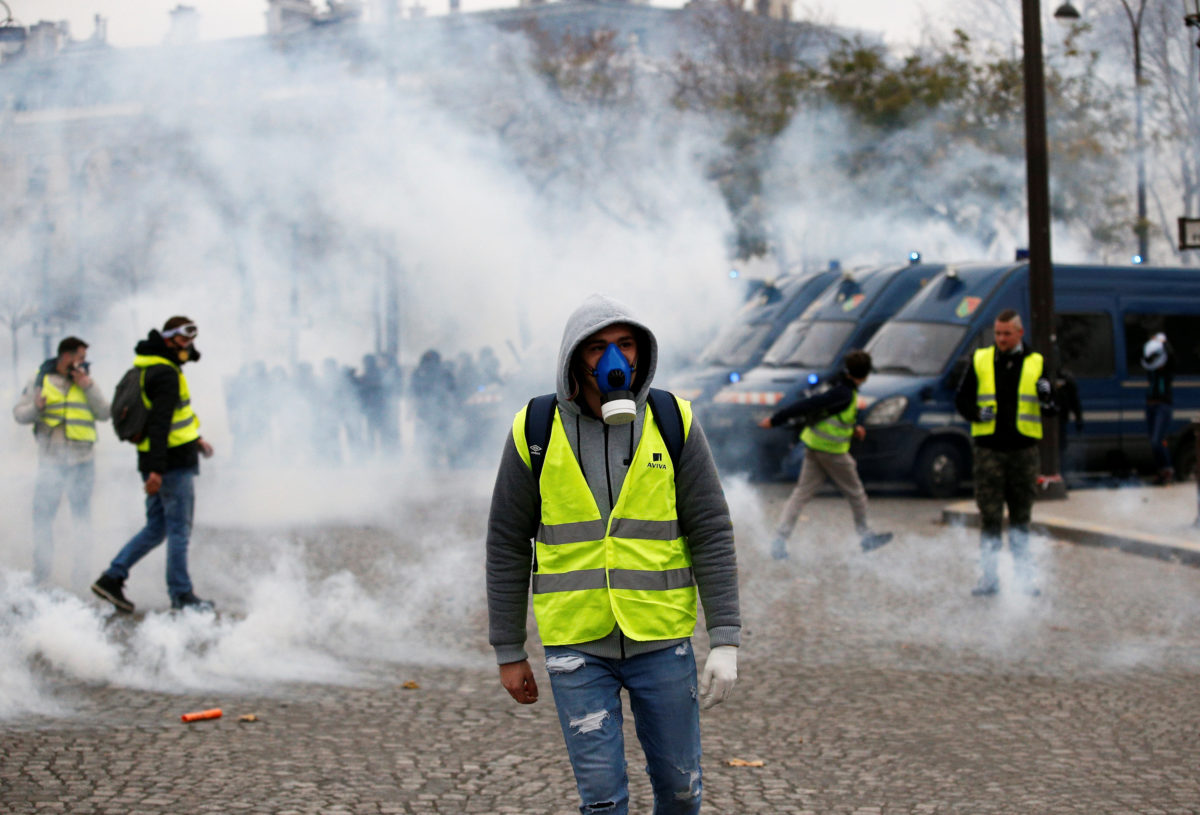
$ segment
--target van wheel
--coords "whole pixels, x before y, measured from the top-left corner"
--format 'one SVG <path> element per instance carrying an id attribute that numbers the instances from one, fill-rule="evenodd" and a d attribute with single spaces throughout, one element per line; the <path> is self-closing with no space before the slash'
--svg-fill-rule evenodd
<path id="1" fill-rule="evenodd" d="M 949 498 L 957 495 L 962 486 L 966 468 L 965 456 L 960 446 L 952 442 L 944 440 L 935 440 L 924 446 L 917 457 L 914 473 L 914 478 L 919 489 L 923 494 L 937 498 Z"/>

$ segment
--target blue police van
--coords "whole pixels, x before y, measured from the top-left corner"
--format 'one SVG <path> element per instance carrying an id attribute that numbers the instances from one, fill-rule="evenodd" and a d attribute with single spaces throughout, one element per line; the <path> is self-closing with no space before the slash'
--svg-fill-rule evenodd
<path id="1" fill-rule="evenodd" d="M 757 427 L 758 420 L 803 395 L 839 372 L 846 351 L 863 347 L 881 326 L 945 267 L 940 264 L 925 264 L 914 258 L 909 264 L 867 268 L 846 272 L 783 331 L 764 356 L 760 365 L 716 393 L 711 403 L 695 407 L 722 470 L 748 473 L 762 478 L 785 477 L 795 474 L 799 462 L 787 457 L 797 436 L 795 429 L 781 428 L 766 430 Z"/>
<path id="2" fill-rule="evenodd" d="M 1200 420 L 1200 272 L 1181 268 L 1120 267 L 1055 264 L 1053 271 L 1059 368 L 1074 381 L 1082 408 L 1082 424 L 1065 415 L 1059 417 L 1063 443 L 1060 469 L 1066 474 L 1125 474 L 1153 469 L 1145 421 L 1146 375 L 1140 364 L 1143 343 L 1161 330 L 1175 348 L 1174 414 L 1169 445 L 1177 473 L 1185 477 L 1193 470 L 1196 455 L 1191 420 Z M 969 481 L 972 453 L 969 425 L 958 415 L 954 404 L 955 392 L 975 349 L 992 345 L 994 319 L 1003 310 L 1013 308 L 1022 315 L 1026 342 L 1031 344 L 1028 262 L 1004 264 L 965 264 L 947 268 L 885 325 L 868 344 L 875 370 L 860 392 L 860 421 L 868 430 L 866 439 L 851 446 L 864 480 L 911 480 L 926 494 L 943 497 L 955 494 Z"/>
<path id="3" fill-rule="evenodd" d="M 744 373 L 759 364 L 763 356 L 782 331 L 840 276 L 836 268 L 810 274 L 790 274 L 773 281 L 755 281 L 755 287 L 732 321 L 706 346 L 694 364 L 668 381 L 668 389 L 680 397 L 695 402 L 709 400 L 722 386 L 738 381 Z"/>

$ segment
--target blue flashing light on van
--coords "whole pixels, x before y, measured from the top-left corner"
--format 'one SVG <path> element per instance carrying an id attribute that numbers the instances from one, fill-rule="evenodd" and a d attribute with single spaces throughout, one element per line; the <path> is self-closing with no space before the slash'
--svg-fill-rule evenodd
<path id="1" fill-rule="evenodd" d="M 1200 421 L 1200 273 L 1185 268 L 1111 267 L 1055 264 L 1053 275 L 1060 370 L 1074 379 L 1083 411 L 1082 430 L 1058 416 L 1062 457 L 1063 474 L 1118 474 L 1154 470 L 1145 424 L 1146 372 L 1140 367 L 1141 345 L 1158 330 L 1166 333 L 1176 350 L 1175 407 L 1169 443 L 1177 473 L 1186 475 L 1194 467 L 1195 445 L 1191 421 Z M 945 498 L 959 492 L 970 479 L 972 449 L 969 425 L 957 413 L 954 402 L 956 389 L 975 349 L 991 346 L 994 317 L 1008 307 L 1019 311 L 1026 327 L 1024 341 L 1031 342 L 1028 263 L 963 265 L 944 271 L 892 318 L 867 345 L 875 370 L 860 391 L 860 421 L 869 432 L 851 451 L 865 480 L 912 481 L 926 494 Z"/>
<path id="2" fill-rule="evenodd" d="M 759 429 L 756 422 L 826 381 L 839 371 L 846 351 L 863 347 L 873 334 L 898 310 L 945 266 L 920 263 L 867 268 L 845 273 L 780 334 L 757 367 L 744 373 L 739 381 L 720 390 L 709 404 L 698 406 L 696 411 L 704 427 L 718 463 L 724 470 L 748 472 L 766 478 L 791 475 L 797 464 L 787 458 L 797 432 L 789 428 Z"/>

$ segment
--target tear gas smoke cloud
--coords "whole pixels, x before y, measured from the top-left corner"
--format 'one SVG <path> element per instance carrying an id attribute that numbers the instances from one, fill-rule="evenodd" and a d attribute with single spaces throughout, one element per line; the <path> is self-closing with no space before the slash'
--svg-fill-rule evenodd
<path id="1" fill-rule="evenodd" d="M 724 275 L 729 216 L 706 170 L 719 141 L 711 127 L 674 112 L 652 84 L 636 110 L 584 110 L 546 91 L 520 38 L 468 32 L 452 46 L 432 40 L 409 43 L 392 84 L 351 58 L 281 53 L 253 41 L 219 46 L 219 52 L 159 50 L 122 55 L 88 82 L 113 84 L 118 104 L 96 119 L 17 118 L 46 144 L 64 143 L 73 167 L 46 153 L 46 200 L 10 201 L 4 234 L 19 273 L 6 281 L 8 300 L 37 300 L 44 267 L 54 293 L 83 295 L 84 320 L 63 330 L 87 338 L 99 385 L 112 389 L 138 339 L 173 313 L 185 313 L 199 322 L 203 361 L 187 369 L 195 406 L 218 453 L 200 479 L 191 569 L 199 591 L 216 599 L 227 615 L 215 625 L 164 613 L 163 552 L 156 551 L 134 570 L 127 591 L 149 614 L 140 622 L 108 624 L 86 595 L 86 585 L 143 521 L 133 451 L 101 427 L 92 534 L 75 533 L 65 507 L 58 519 L 55 582 L 75 592 L 29 586 L 31 491 L 36 462 L 28 430 L 10 425 L 0 436 L 6 463 L 0 482 L 6 511 L 0 535 L 0 717 L 70 712 L 45 681 L 46 670 L 71 680 L 159 690 L 257 687 L 283 681 L 360 681 L 367 662 L 487 665 L 481 545 L 492 473 L 511 412 L 532 394 L 553 389 L 555 356 L 564 318 L 589 292 L 602 291 L 630 302 L 661 339 L 660 382 L 739 299 Z M 458 450 L 469 467 L 439 475 L 423 463 L 411 398 L 401 403 L 402 449 L 394 455 L 372 458 L 346 438 L 338 461 L 311 448 L 309 436 L 319 423 L 295 391 L 254 378 L 250 429 L 239 433 L 227 410 L 233 376 L 258 360 L 268 369 L 330 358 L 349 366 L 382 343 L 391 275 L 397 290 L 399 360 L 409 369 L 427 347 L 454 353 L 495 347 L 510 387 L 472 426 L 478 433 Z M 815 192 L 789 197 L 782 173 L 771 188 L 794 256 L 880 259 L 916 247 L 934 257 L 917 224 L 908 232 L 811 215 L 816 190 L 838 190 L 832 179 L 792 186 Z M 734 480 L 729 487 L 742 547 L 766 540 L 770 522 L 748 485 Z M 875 576 L 908 597 L 923 586 L 915 567 Z M 950 624 L 942 606 L 933 605 L 924 632 L 905 629 L 913 639 L 942 637 Z M 31 376 L 41 353 L 24 334 L 18 375 Z M 862 212 L 861 199 L 822 199 L 822 211 Z M 47 240 L 35 228 L 45 211 L 68 215 Z M 796 130 L 781 150 L 821 153 Z M 747 594 L 749 621 L 770 593 Z M 354 394 L 334 391 L 345 414 Z"/>
<path id="2" fill-rule="evenodd" d="M 63 327 L 88 339 L 95 378 L 108 391 L 129 363 L 133 344 L 172 313 L 186 313 L 198 322 L 203 360 L 186 370 L 205 435 L 218 449 L 200 477 L 191 569 L 198 589 L 228 613 L 216 626 L 163 613 L 162 552 L 157 550 L 135 569 L 126 589 L 149 614 L 144 620 L 116 629 L 77 595 L 29 586 L 31 489 L 36 460 L 27 429 L 10 426 L 0 437 L 6 456 L 0 555 L 4 584 L 0 629 L 7 640 L 0 666 L 7 716 L 58 709 L 38 677 L 45 668 L 74 680 L 148 688 L 227 688 L 283 681 L 355 681 L 354 663 L 378 660 L 489 664 L 484 638 L 481 542 L 488 490 L 510 412 L 534 392 L 553 388 L 553 361 L 565 316 L 589 293 L 602 290 L 636 305 L 667 348 L 684 348 L 739 300 L 724 274 L 725 208 L 703 172 L 710 136 L 672 118 L 582 117 L 546 92 L 531 70 L 524 40 L 487 31 L 486 45 L 415 43 L 410 58 L 430 60 L 428 70 L 408 72 L 393 86 L 328 53 L 293 60 L 261 43 L 217 44 L 219 52 L 156 50 L 118 55 L 85 81 L 112 85 L 98 95 L 122 102 L 86 126 L 67 115 L 17 121 L 80 166 L 45 155 L 46 200 L 14 207 L 24 220 L 6 225 L 23 270 L 10 297 L 40 298 L 41 259 L 59 302 L 79 288 L 87 305 L 82 322 Z M 310 449 L 311 416 L 298 392 L 253 381 L 257 412 L 248 433 L 238 436 L 225 405 L 238 370 L 261 359 L 266 370 L 332 357 L 345 367 L 380 346 L 389 273 L 397 285 L 399 361 L 409 368 L 427 347 L 452 355 L 492 345 L 512 386 L 469 451 L 475 468 L 439 480 L 418 457 L 412 401 L 402 404 L 402 449 L 383 459 L 346 446 L 341 464 Z M 133 451 L 101 427 L 92 534 L 76 533 L 65 506 L 58 519 L 55 582 L 86 596 L 86 586 L 143 520 Z M 528 154 L 496 136 L 495 117 L 525 117 L 514 126 L 571 142 L 557 155 Z M 21 337 L 19 377 L 23 384 L 42 355 L 27 333 Z M 44 216 L 64 220 L 44 245 L 34 227 Z M 70 99 L 80 78 L 67 73 L 58 91 Z M 338 407 L 351 413 L 354 394 L 346 390 Z M 336 530 L 306 541 L 304 529 Z M 468 72 L 450 67 L 470 53 Z M 72 187 L 73 171 L 89 180 Z"/>

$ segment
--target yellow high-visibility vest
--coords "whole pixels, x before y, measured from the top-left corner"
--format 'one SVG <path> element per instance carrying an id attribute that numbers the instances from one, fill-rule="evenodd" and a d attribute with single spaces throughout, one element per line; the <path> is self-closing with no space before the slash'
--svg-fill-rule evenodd
<path id="1" fill-rule="evenodd" d="M 858 395 L 854 389 L 850 404 L 839 413 L 826 417 L 814 425 L 806 426 L 801 433 L 801 441 L 810 448 L 831 453 L 844 453 L 849 451 L 855 427 Z"/>
<path id="2" fill-rule="evenodd" d="M 178 447 L 198 439 L 200 422 L 191 405 L 189 388 L 186 378 L 177 364 L 164 357 L 149 355 L 136 355 L 133 366 L 142 369 L 141 386 L 142 401 L 146 408 L 150 409 L 152 404 L 145 391 L 145 369 L 158 365 L 167 365 L 174 369 L 179 379 L 179 399 L 174 408 L 167 443 L 168 448 Z M 147 452 L 150 448 L 150 438 L 144 438 L 137 445 L 138 451 Z"/>
<path id="3" fill-rule="evenodd" d="M 1043 358 L 1039 353 L 1031 352 L 1024 357 L 1018 385 L 1018 404 L 1016 426 L 1019 433 L 1030 438 L 1041 439 L 1043 435 L 1039 398 L 1036 385 L 1042 374 L 1044 365 Z M 978 384 L 977 391 L 977 404 L 980 409 L 986 406 L 997 407 L 994 347 L 978 349 L 974 354 L 973 361 Z M 974 422 L 971 426 L 972 436 L 994 435 L 996 427 L 995 417 L 986 422 Z"/>
<path id="4" fill-rule="evenodd" d="M 541 639 L 545 645 L 570 645 L 596 640 L 608 635 L 616 624 L 627 637 L 640 642 L 691 637 L 697 620 L 697 596 L 687 538 L 681 533 L 676 512 L 675 473 L 668 449 L 650 409 L 645 411 L 642 434 L 617 500 L 606 525 L 564 431 L 557 406 L 540 476 L 541 516 L 536 538 L 532 579 L 533 606 Z M 530 463 L 524 428 L 526 408 L 515 415 L 512 437 L 527 467 Z M 684 440 L 690 431 L 691 411 L 689 402 L 676 398 L 683 421 Z"/>
<path id="5" fill-rule="evenodd" d="M 73 381 L 65 394 L 49 381 L 48 377 L 42 377 L 41 392 L 46 401 L 46 405 L 42 410 L 39 420 L 45 427 L 52 428 L 65 424 L 64 432 L 68 440 L 94 443 L 97 439 L 95 419 L 82 389 Z"/>

